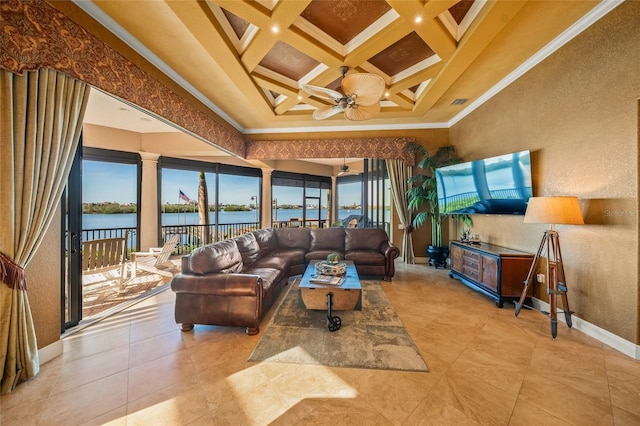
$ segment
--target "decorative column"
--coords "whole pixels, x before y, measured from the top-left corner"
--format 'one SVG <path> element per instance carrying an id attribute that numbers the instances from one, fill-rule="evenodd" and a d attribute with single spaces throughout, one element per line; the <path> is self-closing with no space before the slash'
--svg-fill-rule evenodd
<path id="1" fill-rule="evenodd" d="M 140 222 L 139 227 L 140 233 L 138 240 L 141 251 L 148 251 L 150 247 L 159 247 L 159 241 L 158 231 L 159 227 L 158 206 L 158 201 L 157 162 L 161 154 L 145 152 L 139 152 L 142 162 L 141 204 L 140 207 Z"/>
<path id="2" fill-rule="evenodd" d="M 271 199 L 272 194 L 271 191 L 271 176 L 274 169 L 268 168 L 261 168 L 262 172 L 262 185 L 261 204 L 262 208 L 261 217 L 261 224 L 263 228 L 271 227 L 272 223 L 272 211 L 273 205 Z"/>

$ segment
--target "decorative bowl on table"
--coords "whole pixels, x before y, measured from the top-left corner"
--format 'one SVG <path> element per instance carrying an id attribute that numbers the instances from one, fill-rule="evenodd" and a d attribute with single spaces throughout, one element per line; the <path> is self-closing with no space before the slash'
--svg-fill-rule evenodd
<path id="1" fill-rule="evenodd" d="M 327 260 L 318 262 L 315 264 L 316 274 L 321 275 L 344 275 L 346 272 L 346 263 L 340 261 L 340 257 L 337 253 L 333 253 L 328 255 Z"/>

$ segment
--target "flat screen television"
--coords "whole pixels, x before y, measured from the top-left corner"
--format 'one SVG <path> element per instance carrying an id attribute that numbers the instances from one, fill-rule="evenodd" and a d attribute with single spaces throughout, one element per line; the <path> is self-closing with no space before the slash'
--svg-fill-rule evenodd
<path id="1" fill-rule="evenodd" d="M 491 214 L 524 215 L 528 201 L 532 194 L 530 151 L 527 150 L 475 161 L 457 164 L 436 169 L 436 175 L 439 211 L 444 214 Z"/>

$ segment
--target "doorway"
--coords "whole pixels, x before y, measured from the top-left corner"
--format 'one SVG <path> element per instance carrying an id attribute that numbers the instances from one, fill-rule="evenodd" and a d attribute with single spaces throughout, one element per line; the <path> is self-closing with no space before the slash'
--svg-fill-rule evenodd
<path id="1" fill-rule="evenodd" d="M 124 278 L 123 269 L 88 275 L 83 274 L 83 242 L 116 238 L 127 238 L 124 244 L 126 255 L 138 249 L 139 216 L 141 164 L 139 155 L 92 148 L 83 146 L 83 137 L 81 137 L 70 172 L 66 188 L 61 199 L 62 213 L 62 247 L 61 332 L 78 325 L 82 320 L 102 314 L 134 296 L 135 292 L 119 293 L 113 289 L 113 282 Z M 140 287 L 134 290 L 139 292 L 144 289 Z"/>

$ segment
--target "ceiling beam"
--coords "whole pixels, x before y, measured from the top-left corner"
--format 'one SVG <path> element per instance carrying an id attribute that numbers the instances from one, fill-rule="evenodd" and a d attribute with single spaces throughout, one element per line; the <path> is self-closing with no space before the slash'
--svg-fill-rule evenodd
<path id="1" fill-rule="evenodd" d="M 166 3 L 175 15 L 189 30 L 191 34 L 208 54 L 210 60 L 215 62 L 243 93 L 255 108 L 266 105 L 255 84 L 245 71 L 235 50 L 227 38 L 223 28 L 216 19 L 213 13 L 206 5 L 193 1 L 181 1 L 175 2 L 171 1 Z"/>
<path id="2" fill-rule="evenodd" d="M 254 2 L 250 3 L 246 2 L 222 0 L 215 3 L 255 25 L 259 28 L 257 35 L 251 40 L 242 55 L 242 62 L 246 68 L 247 72 L 251 73 L 281 37 L 280 33 L 288 32 L 289 28 L 307 6 L 311 0 L 300 0 L 293 2 L 278 2 L 272 11 L 261 7 Z M 273 30 L 277 28 L 277 32 Z"/>
<path id="3" fill-rule="evenodd" d="M 387 0 L 387 2 L 414 30 L 437 55 L 444 60 L 450 57 L 456 49 L 456 41 L 441 23 L 437 16 L 431 16 L 427 13 L 433 13 L 433 7 L 428 3 L 423 6 L 422 0 Z M 422 21 L 418 23 L 414 22 L 417 16 L 422 16 Z"/>
<path id="4" fill-rule="evenodd" d="M 425 17 L 434 18 L 438 16 L 442 13 L 448 10 L 455 5 L 461 1 L 459 0 L 429 0 L 424 4 L 423 13 Z"/>
<path id="5" fill-rule="evenodd" d="M 504 0 L 487 3 L 460 42 L 454 54 L 445 62 L 437 76 L 433 78 L 429 84 L 416 101 L 415 111 L 419 114 L 425 114 L 446 92 L 477 58 L 492 41 L 519 12 L 526 3 L 526 0 L 519 1 L 515 0 Z"/>
<path id="6" fill-rule="evenodd" d="M 435 77 L 439 73 L 443 66 L 443 62 L 439 62 L 417 73 L 411 75 L 395 83 L 389 87 L 388 91 L 391 93 L 396 93 L 415 86 Z"/>
<path id="7" fill-rule="evenodd" d="M 374 33 L 363 43 L 351 53 L 347 54 L 344 60 L 345 65 L 352 67 L 358 66 L 364 62 L 369 60 L 379 52 L 390 46 L 412 32 L 412 28 L 405 23 L 402 19 L 397 19 L 392 23 L 383 29 L 385 30 Z"/>

